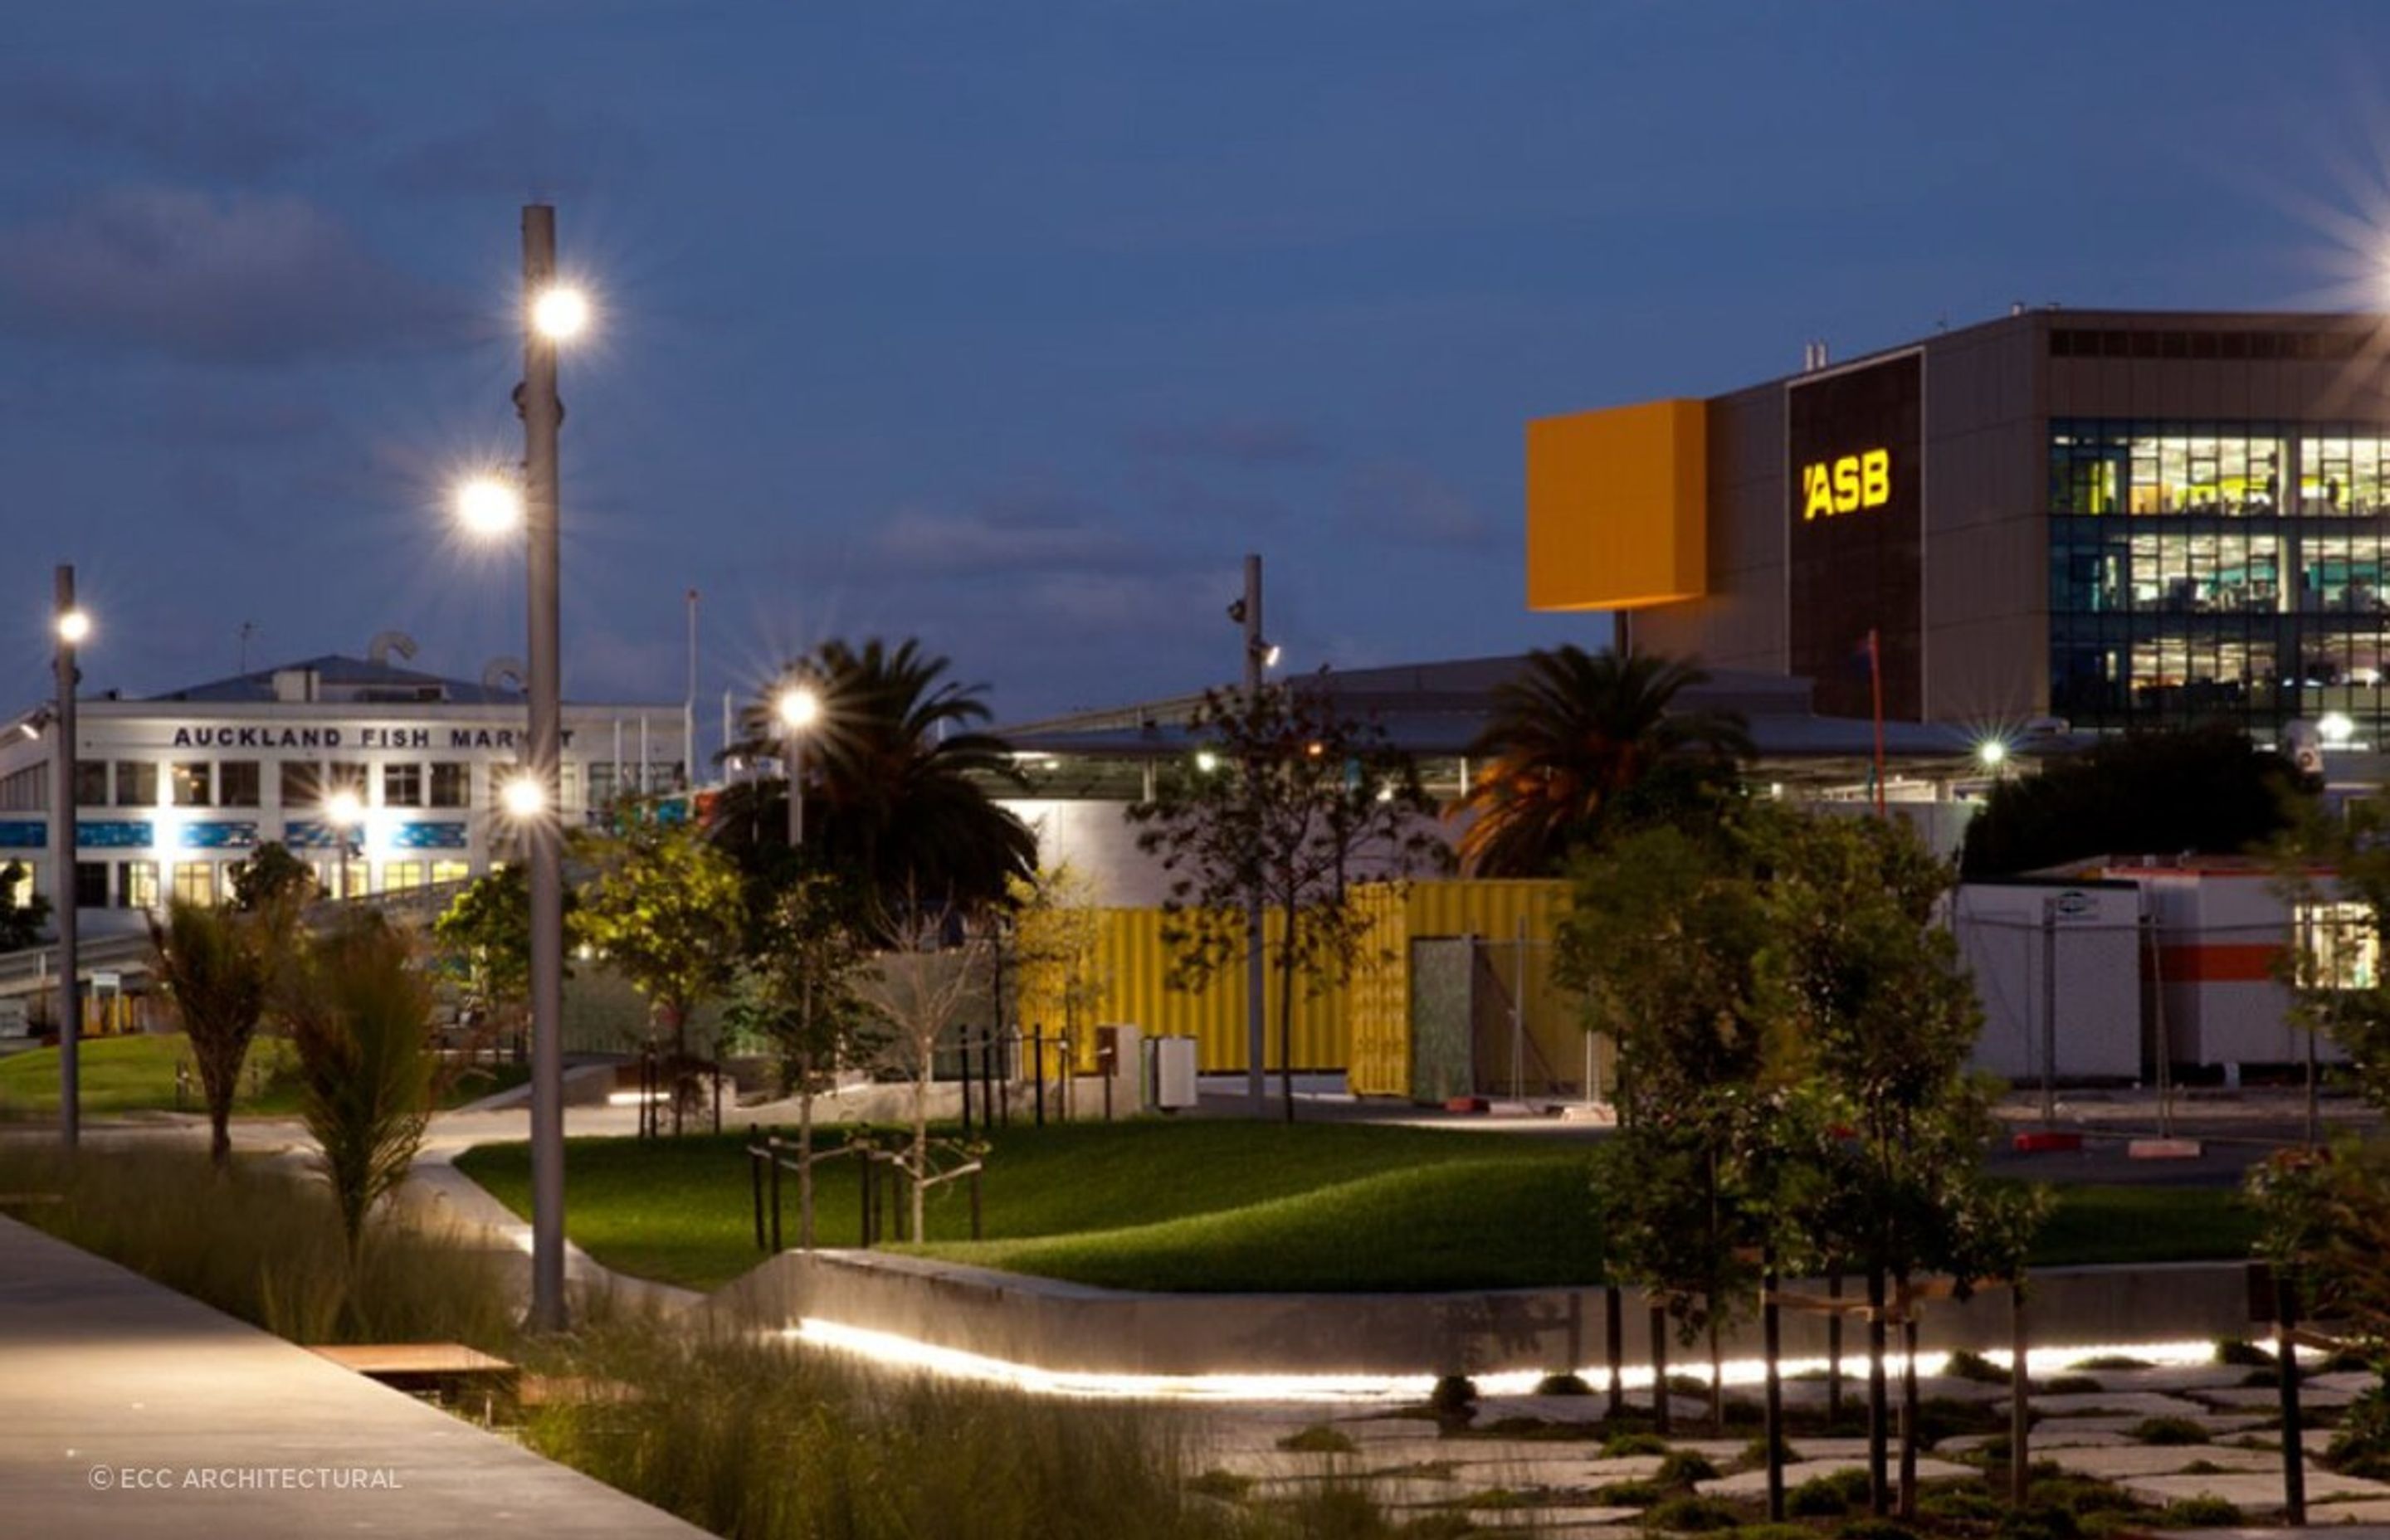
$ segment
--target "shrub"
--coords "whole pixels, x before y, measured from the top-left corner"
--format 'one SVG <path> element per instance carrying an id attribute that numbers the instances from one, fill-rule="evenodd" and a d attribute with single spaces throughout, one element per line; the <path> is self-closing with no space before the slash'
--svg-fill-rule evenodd
<path id="1" fill-rule="evenodd" d="M 2178 1415 L 2145 1418 L 2129 1430 L 2128 1436 L 2142 1444 L 2157 1445 L 2182 1445 L 2204 1444 L 2211 1442 L 2210 1432 L 2196 1421 Z"/>
<path id="2" fill-rule="evenodd" d="M 1914 1531 L 1896 1521 L 1882 1519 L 1867 1518 L 1853 1521 L 1843 1525 L 1835 1532 L 1837 1540 L 1919 1540 Z"/>
<path id="3" fill-rule="evenodd" d="M 2058 1376 L 2040 1387 L 2042 1393 L 2052 1394 L 2068 1394 L 2097 1393 L 2105 1389 L 2096 1379 L 2077 1374 Z"/>
<path id="4" fill-rule="evenodd" d="M 1465 1376 L 1446 1375 L 1438 1379 L 1430 1395 L 1429 1405 L 1438 1416 L 1463 1418 L 1471 1414 L 1478 1399 L 1478 1392 L 1473 1380 Z"/>
<path id="5" fill-rule="evenodd" d="M 1357 1446 L 1353 1439 L 1343 1431 L 1318 1424 L 1314 1424 L 1277 1440 L 1277 1447 L 1287 1452 L 1328 1454 L 1354 1454 Z"/>
<path id="6" fill-rule="evenodd" d="M 1643 1516 L 1642 1522 L 1646 1527 L 1681 1533 L 1695 1533 L 1733 1529 L 1741 1527 L 1741 1514 L 1733 1505 L 1719 1499 L 1694 1495 L 1673 1497 L 1648 1510 Z"/>
<path id="7" fill-rule="evenodd" d="M 2070 1508 L 2042 1506 L 2006 1511 L 1993 1529 L 1996 1540 L 2077 1540 L 2081 1528 Z"/>
<path id="8" fill-rule="evenodd" d="M 1787 1523 L 1757 1523 L 1739 1526 L 1726 1534 L 1722 1540 L 1817 1540 L 1816 1532 L 1805 1526 Z"/>
<path id="9" fill-rule="evenodd" d="M 2139 1370 L 2152 1367 L 2149 1362 L 2128 1354 L 2100 1354 L 2079 1361 L 2072 1367 L 2077 1369 L 2101 1370 Z"/>
<path id="10" fill-rule="evenodd" d="M 1240 1501 L 1249 1495 L 1254 1483 L 1253 1478 L 1216 1468 L 1213 1468 L 1189 1479 L 1186 1485 L 1188 1491 L 1196 1495 L 1229 1501 Z"/>
<path id="11" fill-rule="evenodd" d="M 2215 1361 L 2220 1365 L 2258 1367 L 2272 1367 L 2276 1360 L 2271 1353 L 2244 1340 L 2239 1339 L 2225 1339 L 2216 1343 Z"/>
<path id="12" fill-rule="evenodd" d="M 2007 1509 L 1987 1494 L 1974 1488 L 1947 1488 L 1920 1495 L 1917 1507 L 1921 1517 L 1946 1521 L 1991 1522 L 1998 1521 Z"/>
<path id="13" fill-rule="evenodd" d="M 2005 1385 L 2011 1383 L 2012 1376 L 2010 1370 L 1991 1362 L 1981 1354 L 1968 1350 L 1960 1350 L 1949 1354 L 1944 1373 L 1951 1377 L 1976 1382 Z"/>
<path id="14" fill-rule="evenodd" d="M 1629 1480 L 1611 1483 L 1599 1487 L 1594 1494 L 1597 1502 L 1603 1506 L 1649 1508 L 1665 1501 L 1671 1496 L 1668 1490 L 1651 1481 Z"/>
<path id="15" fill-rule="evenodd" d="M 1713 1479 L 1718 1474 L 1714 1463 L 1694 1450 L 1674 1450 L 1664 1458 L 1654 1479 L 1664 1485 L 1690 1485 L 1696 1482 Z"/>
<path id="16" fill-rule="evenodd" d="M 2178 1528 L 2237 1527 L 2244 1521 L 2242 1509 L 2227 1500 L 2210 1495 L 2174 1500 L 2160 1509 L 2153 1522 L 2157 1527 Z"/>
<path id="17" fill-rule="evenodd" d="M 1538 1381 L 1533 1393 L 1543 1396 L 1584 1397 L 1594 1394 L 1592 1388 L 1580 1375 L 1571 1372 L 1548 1375 Z"/>
<path id="18" fill-rule="evenodd" d="M 1838 1483 L 1831 1477 L 1817 1477 L 1801 1482 L 1787 1494 L 1787 1513 L 1795 1517 L 1840 1517 L 1847 1513 L 1851 1506 Z"/>
<path id="19" fill-rule="evenodd" d="M 1602 1443 L 1600 1454 L 1602 1458 L 1616 1458 L 1641 1456 L 1665 1456 L 1671 1452 L 1665 1440 L 1651 1432 L 1638 1431 L 1613 1434 Z"/>

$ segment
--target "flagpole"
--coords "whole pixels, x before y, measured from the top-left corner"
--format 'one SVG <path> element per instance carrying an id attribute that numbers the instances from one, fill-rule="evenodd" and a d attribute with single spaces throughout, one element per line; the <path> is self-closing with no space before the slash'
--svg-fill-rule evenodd
<path id="1" fill-rule="evenodd" d="M 1878 629 L 1870 628 L 1866 635 L 1870 672 L 1873 726 L 1875 810 L 1880 819 L 1887 816 L 1885 782 L 1884 716 L 1880 636 Z"/>

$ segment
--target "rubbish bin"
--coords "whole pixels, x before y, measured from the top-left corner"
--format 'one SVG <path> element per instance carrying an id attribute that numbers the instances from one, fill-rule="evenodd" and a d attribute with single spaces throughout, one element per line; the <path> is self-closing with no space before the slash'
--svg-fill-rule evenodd
<path id="1" fill-rule="evenodd" d="M 1198 1043 L 1192 1035 L 1169 1035 L 1152 1039 L 1150 1105 L 1163 1112 L 1193 1109 L 1197 1104 Z"/>

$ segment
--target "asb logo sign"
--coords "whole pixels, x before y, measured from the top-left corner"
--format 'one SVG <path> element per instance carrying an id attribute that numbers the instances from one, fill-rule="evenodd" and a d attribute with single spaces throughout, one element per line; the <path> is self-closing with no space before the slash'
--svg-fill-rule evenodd
<path id="1" fill-rule="evenodd" d="M 1808 464 L 1802 468 L 1804 522 L 1882 506 L 1889 501 L 1891 493 L 1890 456 L 1888 449 L 1877 448 L 1834 459 Z"/>

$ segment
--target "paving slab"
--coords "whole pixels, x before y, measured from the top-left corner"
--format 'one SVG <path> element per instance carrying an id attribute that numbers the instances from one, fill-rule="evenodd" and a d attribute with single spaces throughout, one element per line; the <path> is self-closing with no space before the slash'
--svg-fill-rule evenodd
<path id="1" fill-rule="evenodd" d="M 2303 1380 L 2303 1391 L 2309 1388 L 2358 1394 L 2382 1382 L 2380 1377 L 2368 1370 L 2334 1371 L 2308 1376 Z"/>
<path id="2" fill-rule="evenodd" d="M 2206 1445 L 2135 1445 L 2113 1448 L 2063 1448 L 2052 1450 L 2047 1457 L 2070 1473 L 2107 1480 L 2181 1473 L 2199 1464 L 2216 1466 L 2229 1471 L 2280 1471 L 2283 1461 L 2280 1453 L 2210 1444 Z"/>
<path id="3" fill-rule="evenodd" d="M 2128 1435 L 2150 1418 L 2141 1415 L 2094 1416 L 2039 1418 L 2033 1425 L 2033 1437 L 2038 1442 L 2046 1431 L 2106 1431 Z M 2221 1413 L 2202 1411 L 2188 1415 L 2170 1413 L 2196 1425 L 2215 1438 L 2266 1427 L 2273 1418 L 2255 1413 Z"/>
<path id="4" fill-rule="evenodd" d="M 2052 1424 L 2033 1429 L 2028 1446 L 2037 1457 L 2042 1451 L 2064 1448 L 2103 1448 L 2133 1445 L 2136 1442 L 2123 1432 L 2107 1430 L 2078 1430 Z M 1975 1452 L 1997 1439 L 2006 1439 L 2006 1433 L 1971 1433 L 1947 1437 L 1932 1446 L 1936 1454 L 1955 1455 Z"/>
<path id="5" fill-rule="evenodd" d="M 2166 1416 L 2197 1417 L 2210 1409 L 2200 1402 L 2152 1392 L 2101 1391 L 2096 1392 L 2036 1393 L 2029 1397 L 2028 1406 L 2036 1416 L 2059 1417 L 2103 1414 L 2141 1418 Z M 2229 1392 L 2202 1392 L 2209 1398 Z"/>
<path id="6" fill-rule="evenodd" d="M 2215 1365 L 2163 1366 L 2133 1370 L 2071 1370 L 2067 1373 L 2083 1373 L 2099 1381 L 2104 1390 L 2141 1391 L 2162 1392 L 2243 1387 L 2252 1369 L 2246 1366 Z"/>
<path id="7" fill-rule="evenodd" d="M 0 1513 L 7 1534 L 120 1540 L 186 1540 L 196 1534 L 312 1537 L 350 1532 L 437 1540 L 470 1534 L 583 1533 L 660 1540 L 702 1540 L 704 1532 L 494 1434 L 19 1223 L 0 1218 Z"/>
<path id="8" fill-rule="evenodd" d="M 1621 1534 L 1633 1533 L 1622 1527 L 1636 1523 L 1641 1510 L 1611 1507 L 1519 1507 L 1471 1508 L 1465 1511 L 1468 1521 L 1478 1529 L 1494 1531 L 1523 1530 L 1540 1534 L 1564 1534 L 1580 1537 L 1588 1532 L 1614 1530 Z"/>
<path id="9" fill-rule="evenodd" d="M 1608 1415 L 1606 1395 L 1586 1396 L 1497 1396 L 1480 1399 L 1473 1422 L 1480 1427 L 1507 1418 L 1524 1418 L 1557 1424 L 1575 1424 L 1599 1422 Z"/>
<path id="10" fill-rule="evenodd" d="M 1412 1477 L 1362 1479 L 1347 1473 L 1335 1475 L 1279 1476 L 1256 1481 L 1252 1489 L 1253 1496 L 1268 1499 L 1300 1498 L 1331 1484 L 1360 1489 L 1383 1507 L 1420 1507 L 1452 1503 L 1484 1489 L 1448 1482 Z"/>
<path id="11" fill-rule="evenodd" d="M 2199 1398 L 2216 1406 L 2266 1408 L 2280 1413 L 2281 1398 L 2278 1389 L 2248 1387 L 2198 1392 Z M 2303 1410 L 2344 1409 L 2355 1401 L 2357 1392 L 2302 1384 L 2299 1402 Z"/>
<path id="12" fill-rule="evenodd" d="M 2282 1481 L 2279 1470 L 2269 1474 L 2227 1472 L 2209 1475 L 2178 1474 L 2127 1478 L 2116 1484 L 2136 1497 L 2159 1505 L 2193 1496 L 2217 1496 L 2249 1512 L 2271 1512 L 2283 1508 Z M 2306 1499 L 2311 1507 L 2354 1498 L 2390 1498 L 2390 1484 L 2310 1468 L 2306 1475 Z"/>
<path id="13" fill-rule="evenodd" d="M 1705 1496 L 1738 1497 L 1765 1494 L 1767 1477 L 1764 1469 L 1756 1469 L 1696 1483 L 1696 1490 Z M 1810 1480 L 1866 1467 L 1865 1459 L 1822 1459 L 1798 1462 L 1785 1466 L 1782 1479 L 1788 1491 Z M 1961 1478 L 1980 1478 L 1981 1472 L 1973 1468 L 1922 1456 L 1917 1462 L 1917 1480 L 1921 1483 L 1931 1481 Z M 1897 1472 L 1896 1451 L 1892 1464 Z"/>

